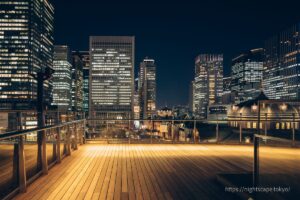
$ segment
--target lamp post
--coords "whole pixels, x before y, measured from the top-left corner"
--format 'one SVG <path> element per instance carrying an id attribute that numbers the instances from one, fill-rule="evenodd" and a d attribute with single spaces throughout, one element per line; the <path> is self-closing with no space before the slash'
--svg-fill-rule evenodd
<path id="1" fill-rule="evenodd" d="M 239 141 L 241 144 L 242 140 L 242 113 L 240 113 L 240 117 L 239 130 Z"/>
<path id="2" fill-rule="evenodd" d="M 260 115 L 261 107 L 260 109 L 261 105 L 260 107 L 260 101 L 258 101 L 258 111 L 257 124 L 257 134 L 260 134 Z"/>
<path id="3" fill-rule="evenodd" d="M 292 134 L 293 134 L 292 138 L 293 142 L 293 145 L 295 145 L 295 113 L 293 113 L 293 121 Z"/>
<path id="4" fill-rule="evenodd" d="M 216 129 L 216 143 L 218 143 L 219 137 L 219 124 L 218 117 L 218 113 L 216 114 L 217 118 Z"/>
<path id="5" fill-rule="evenodd" d="M 267 136 L 267 124 L 268 126 L 267 122 L 268 118 L 267 120 L 267 113 L 265 113 L 265 136 Z"/>

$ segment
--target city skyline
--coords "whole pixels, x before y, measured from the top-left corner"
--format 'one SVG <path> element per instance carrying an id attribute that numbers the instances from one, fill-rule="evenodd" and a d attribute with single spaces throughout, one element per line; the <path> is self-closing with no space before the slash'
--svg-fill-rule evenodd
<path id="1" fill-rule="evenodd" d="M 147 4 L 131 1 L 124 3 L 116 1 L 98 3 L 94 1 L 87 1 L 84 5 L 79 1 L 66 2 L 54 0 L 53 3 L 56 9 L 55 40 L 57 44 L 66 44 L 75 50 L 88 50 L 88 36 L 93 35 L 134 35 L 136 39 L 136 53 L 135 72 L 137 72 L 138 66 L 144 57 L 148 56 L 154 58 L 158 64 L 157 73 L 157 82 L 158 88 L 157 92 L 158 108 L 167 105 L 188 104 L 188 86 L 193 77 L 194 57 L 202 53 L 224 53 L 224 76 L 230 75 L 231 59 L 237 56 L 242 52 L 251 49 L 264 47 L 264 41 L 275 33 L 285 29 L 300 20 L 300 15 L 295 12 L 299 3 L 295 1 L 289 1 L 284 4 L 272 2 L 272 11 L 270 7 L 270 1 L 257 4 L 253 2 L 245 8 L 245 3 L 236 1 L 217 1 L 198 3 L 191 1 L 187 3 L 166 3 L 153 1 Z M 109 8 L 114 5 L 118 12 L 114 12 L 114 15 L 109 14 Z M 155 10 L 155 15 L 148 16 L 144 10 Z M 172 68 L 172 78 L 166 78 L 170 73 Z M 77 25 L 78 21 L 84 21 L 83 25 Z M 209 14 L 213 8 L 214 15 Z M 196 8 L 203 8 L 196 12 Z M 290 11 L 294 15 L 288 15 Z M 70 9 L 65 10 L 69 5 Z M 74 13 L 82 13 L 77 15 Z"/>
<path id="2" fill-rule="evenodd" d="M 167 199 L 296 199 L 300 194 L 299 170 L 300 152 L 300 14 L 296 15 L 300 2 L 292 5 L 288 0 L 283 3 L 269 2 L 228 0 L 155 2 L 127 1 L 102 1 L 20 0 L 0 0 L 0 199 L 128 199 L 132 200 Z"/>

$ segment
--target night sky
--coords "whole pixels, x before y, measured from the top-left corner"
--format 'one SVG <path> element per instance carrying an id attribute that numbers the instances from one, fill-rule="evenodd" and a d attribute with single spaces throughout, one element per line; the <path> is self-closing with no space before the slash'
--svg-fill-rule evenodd
<path id="1" fill-rule="evenodd" d="M 254 48 L 263 47 L 263 41 L 273 34 L 295 23 L 300 22 L 300 1 L 280 0 L 267 1 L 261 0 L 221 0 L 193 1 L 187 0 L 183 1 L 175 0 L 132 1 L 128 0 L 119 1 L 113 0 L 52 0 L 55 8 L 55 44 L 68 44 L 72 50 L 88 50 L 89 35 L 134 35 L 136 39 L 136 56 L 135 71 L 137 71 L 139 62 L 146 56 L 153 58 L 157 61 L 157 93 L 158 107 L 166 105 L 170 106 L 179 104 L 183 105 L 188 103 L 189 84 L 194 75 L 194 58 L 201 53 L 224 53 L 224 74 L 229 76 L 231 59 L 244 51 Z"/>

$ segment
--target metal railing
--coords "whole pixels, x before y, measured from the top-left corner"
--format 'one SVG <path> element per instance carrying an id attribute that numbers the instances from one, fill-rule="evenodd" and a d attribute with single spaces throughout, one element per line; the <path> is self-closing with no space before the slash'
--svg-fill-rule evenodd
<path id="1" fill-rule="evenodd" d="M 260 155 L 259 151 L 260 145 L 260 140 L 263 140 L 265 144 L 267 141 L 267 140 L 275 142 L 284 143 L 288 145 L 286 146 L 293 147 L 297 147 L 299 144 L 299 142 L 297 141 L 280 138 L 276 137 L 254 134 L 254 145 L 253 143 L 254 149 L 254 153 L 253 160 L 254 158 L 253 167 L 253 176 L 252 183 L 253 181 L 253 186 L 256 187 L 259 185 L 260 181 Z"/>
<path id="2" fill-rule="evenodd" d="M 48 169 L 57 163 L 60 163 L 63 157 L 71 155 L 72 150 L 77 150 L 79 144 L 85 144 L 85 127 L 86 121 L 83 119 L 44 127 L 25 130 L 16 131 L 0 134 L 0 199 L 10 198 L 18 192 L 25 192 L 28 184 L 35 180 L 40 175 L 48 173 Z"/>
<path id="3" fill-rule="evenodd" d="M 237 144 L 253 143 L 253 135 L 258 131 L 266 136 L 282 137 L 290 140 L 294 142 L 300 139 L 300 118 L 293 118 L 294 114 L 288 117 L 290 118 L 282 119 L 274 119 L 270 117 L 261 119 L 259 123 L 255 117 L 243 116 L 243 118 L 219 119 L 212 120 L 186 119 L 150 119 L 152 120 L 116 119 L 87 119 L 88 128 L 87 137 L 90 140 L 96 140 L 107 141 L 107 143 L 125 142 L 132 143 L 214 143 L 239 143 Z M 133 124 L 136 121 L 143 125 L 138 128 Z"/>

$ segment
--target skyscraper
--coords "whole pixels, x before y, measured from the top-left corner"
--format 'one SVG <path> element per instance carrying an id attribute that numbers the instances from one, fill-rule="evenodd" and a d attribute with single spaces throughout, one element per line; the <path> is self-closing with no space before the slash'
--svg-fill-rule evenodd
<path id="1" fill-rule="evenodd" d="M 222 99 L 223 85 L 223 54 L 202 54 L 197 56 L 195 60 L 195 68 L 194 91 L 194 99 L 193 97 L 194 105 L 194 115 L 198 118 L 206 118 L 207 112 L 207 105 L 217 104 L 221 103 Z"/>
<path id="2" fill-rule="evenodd" d="M 188 106 L 189 104 L 189 110 L 190 112 L 194 112 L 195 108 L 194 110 L 194 103 L 193 105 L 194 99 L 194 81 L 192 81 L 190 82 L 189 91 L 189 101 Z"/>
<path id="3" fill-rule="evenodd" d="M 48 0 L 22 0 L 14 1 L 9 0 L 5 1 L 0 1 L 0 88 L 0 109 L 31 109 L 35 108 L 37 97 L 37 84 L 32 75 L 48 67 L 52 68 L 53 60 L 53 25 L 54 21 L 53 17 L 54 13 L 54 8 Z M 45 103 L 50 106 L 51 100 L 51 82 L 47 81 L 44 84 Z"/>
<path id="4" fill-rule="evenodd" d="M 90 99 L 89 108 L 89 117 L 95 119 L 127 119 L 132 118 L 134 89 L 134 64 L 135 38 L 128 36 L 90 36 L 90 77 L 89 82 L 90 86 L 89 101 Z"/>
<path id="5" fill-rule="evenodd" d="M 223 89 L 222 100 L 222 104 L 229 104 L 234 103 L 235 95 L 235 93 L 231 91 L 231 83 L 232 79 L 230 75 L 229 77 L 223 77 Z"/>
<path id="6" fill-rule="evenodd" d="M 71 78 L 72 74 L 71 72 L 72 68 L 71 61 L 72 63 L 71 53 L 68 47 L 69 46 L 59 45 L 55 45 L 54 48 L 54 53 L 53 70 L 54 68 L 55 72 L 53 75 L 53 100 L 52 105 L 58 106 L 58 110 L 66 111 L 71 110 L 71 86 L 72 82 Z"/>
<path id="7" fill-rule="evenodd" d="M 139 89 L 140 101 L 139 99 L 140 105 L 140 118 L 143 119 L 147 119 L 154 115 L 156 111 L 156 67 L 155 60 L 146 57 L 140 64 L 139 79 Z"/>
<path id="8" fill-rule="evenodd" d="M 133 99 L 134 103 L 133 101 L 134 107 L 133 105 L 134 109 L 133 107 L 134 116 L 133 118 L 137 120 L 138 119 L 140 119 L 140 99 L 139 90 L 138 86 L 139 78 L 136 78 L 134 82 L 134 101 Z"/>
<path id="9" fill-rule="evenodd" d="M 231 75 L 231 91 L 235 92 L 235 103 L 239 103 L 245 101 L 250 100 L 256 97 L 260 94 L 261 89 L 261 85 L 263 73 L 263 69 L 264 49 L 260 48 L 258 49 L 254 49 L 244 53 L 240 55 L 232 60 Z"/>
<path id="10" fill-rule="evenodd" d="M 265 58 L 263 78 L 264 91 L 269 99 L 277 99 L 294 100 L 300 98 L 300 66 L 300 48 L 299 44 L 300 38 L 300 23 L 298 23 L 281 32 L 276 34 L 265 41 Z"/>
<path id="11" fill-rule="evenodd" d="M 80 99 L 80 102 L 82 97 L 82 110 L 87 114 L 88 113 L 89 97 L 89 78 L 90 64 L 90 60 L 89 51 L 73 51 L 73 59 L 75 56 L 78 60 L 76 62 L 80 69 L 83 69 L 77 72 L 77 76 L 81 77 L 81 73 L 80 71 L 82 71 L 82 95 L 81 93 L 78 93 L 81 89 L 81 79 L 78 83 L 77 81 L 77 85 L 80 85 L 77 91 L 79 91 L 76 93 L 81 96 L 81 95 L 83 96 L 77 99 Z M 75 68 L 73 68 L 73 75 L 75 79 L 75 77 Z M 73 92 L 75 95 L 75 92 L 76 88 L 74 86 Z M 74 94 L 73 97 L 75 103 L 75 96 Z M 76 85 L 75 82 L 75 80 L 74 81 L 74 85 Z"/>
<path id="12" fill-rule="evenodd" d="M 72 54 L 72 87 L 71 91 L 72 101 L 72 111 L 78 112 L 82 112 L 83 110 L 83 59 L 81 54 L 80 53 L 80 52 L 73 51 Z"/>
<path id="13" fill-rule="evenodd" d="M 89 52 L 87 51 L 80 51 L 81 57 L 82 57 L 83 67 L 83 111 L 88 114 L 89 108 L 89 79 L 90 63 L 90 59 Z"/>

